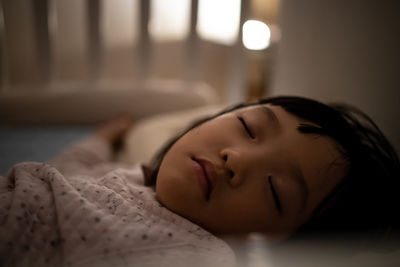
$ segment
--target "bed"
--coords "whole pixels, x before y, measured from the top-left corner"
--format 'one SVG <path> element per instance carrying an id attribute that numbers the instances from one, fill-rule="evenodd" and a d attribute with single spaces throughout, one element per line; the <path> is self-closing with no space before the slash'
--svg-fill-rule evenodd
<path id="1" fill-rule="evenodd" d="M 107 8 L 113 4 L 102 1 L 67 1 L 63 0 L 25 1 L 0 1 L 0 152 L 0 170 L 3 175 L 13 163 L 24 160 L 46 161 L 68 144 L 90 133 L 92 126 L 121 113 L 129 114 L 138 121 L 157 115 L 194 109 L 223 103 L 221 92 L 214 85 L 195 75 L 199 47 L 205 46 L 195 35 L 197 1 L 192 1 L 189 38 L 159 44 L 150 38 L 149 29 L 150 1 L 129 1 L 130 7 L 136 5 L 137 39 L 123 46 L 106 33 Z M 120 157 L 122 161 L 130 154 L 125 151 Z M 174 60 L 174 66 L 162 63 Z M 123 1 L 115 1 L 116 5 L 124 5 Z M 109 57 L 115 57 L 114 63 L 110 63 Z M 130 161 L 135 158 L 131 156 L 124 161 Z"/>
<path id="2" fill-rule="evenodd" d="M 166 113 L 188 110 L 214 105 L 224 105 L 241 100 L 241 96 L 226 89 L 232 84 L 240 91 L 242 77 L 240 65 L 243 55 L 240 51 L 240 38 L 232 47 L 216 45 L 200 39 L 196 33 L 198 1 L 190 1 L 188 33 L 185 39 L 159 42 L 150 35 L 149 29 L 151 10 L 151 1 L 100 1 L 94 0 L 80 1 L 52 0 L 30 1 L 0 1 L 0 138 L 0 170 L 3 174 L 12 163 L 24 160 L 46 160 L 72 141 L 89 133 L 93 125 L 121 113 L 126 113 L 138 120 Z M 130 14 L 129 23 L 134 23 L 130 30 L 135 30 L 136 38 L 127 37 L 128 33 L 118 20 L 125 20 L 127 16 L 119 16 L 117 12 Z M 247 4 L 244 0 L 241 6 L 243 21 Z M 129 8 L 137 11 L 124 12 Z M 110 15 L 109 9 L 116 13 Z"/>
<path id="3" fill-rule="evenodd" d="M 87 27 L 85 31 L 87 42 L 84 46 L 82 63 L 86 66 L 85 75 L 72 77 L 56 75 L 57 59 L 54 53 L 57 33 L 56 12 L 57 6 L 67 1 L 33 1 L 15 0 L 13 1 L 0 1 L 0 51 L 1 55 L 0 84 L 0 172 L 3 176 L 14 163 L 22 161 L 47 161 L 71 143 L 91 133 L 94 125 L 120 113 L 128 113 L 137 120 L 135 127 L 128 134 L 125 141 L 125 146 L 118 155 L 118 160 L 126 163 L 147 162 L 165 141 L 183 128 L 193 120 L 216 112 L 233 100 L 242 100 L 243 96 L 234 91 L 229 92 L 234 96 L 226 96 L 217 88 L 218 83 L 210 85 L 203 80 L 194 78 L 193 73 L 197 72 L 196 63 L 200 41 L 195 35 L 196 11 L 196 0 L 192 1 L 190 32 L 189 37 L 181 47 L 188 48 L 188 57 L 179 76 L 155 77 L 151 75 L 151 67 L 148 63 L 152 56 L 151 43 L 147 29 L 149 18 L 149 1 L 144 0 L 138 1 L 140 10 L 139 22 L 139 43 L 131 49 L 135 49 L 136 75 L 122 78 L 118 75 L 103 77 L 101 70 L 103 48 L 101 41 L 101 8 L 100 1 L 71 1 L 83 8 L 83 18 Z M 268 241 L 258 234 L 241 237 L 225 238 L 237 253 L 239 266 L 262 266 L 267 263 L 279 266 L 301 266 L 300 261 L 306 266 L 318 266 L 321 260 L 330 263 L 323 266 L 337 266 L 339 258 L 330 254 L 332 246 L 319 246 L 318 258 L 310 254 L 315 248 L 308 249 L 296 247 L 288 248 L 283 255 L 277 255 L 274 262 L 268 250 Z M 372 266 L 383 258 L 395 261 L 400 257 L 397 251 L 387 255 L 376 254 L 360 255 L 352 259 L 348 266 Z M 235 45 L 231 52 L 235 55 L 233 59 L 235 72 L 227 79 L 234 82 L 239 90 L 242 82 L 240 75 L 241 69 L 236 65 L 244 62 Z M 30 42 L 19 44 L 14 47 L 12 39 L 19 41 L 18 32 L 32 37 Z M 27 71 L 26 64 L 31 66 L 29 75 L 22 75 L 22 71 Z M 20 67 L 21 77 L 15 76 L 15 71 Z M 246 7 L 246 1 L 242 1 L 242 12 Z M 28 56 L 26 50 L 30 50 L 34 56 Z M 12 55 L 17 55 L 17 61 L 13 61 Z M 19 17 L 12 17 L 16 13 L 20 13 Z M 24 18 L 26 22 L 15 22 Z M 291 258 L 285 257 L 289 251 Z M 30 32 L 25 28 L 31 27 Z"/>

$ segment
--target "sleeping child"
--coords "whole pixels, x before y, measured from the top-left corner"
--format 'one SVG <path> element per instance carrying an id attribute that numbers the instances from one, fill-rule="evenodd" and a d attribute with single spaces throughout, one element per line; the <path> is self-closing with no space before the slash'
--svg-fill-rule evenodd
<path id="1" fill-rule="evenodd" d="M 372 121 L 360 111 L 343 105 L 326 105 L 310 99 L 295 97 L 276 97 L 231 107 L 215 115 L 196 122 L 166 145 L 149 165 L 126 166 L 120 163 L 111 162 L 112 144 L 120 139 L 133 122 L 129 118 L 121 117 L 99 127 L 92 136 L 70 147 L 49 163 L 26 162 L 15 165 L 5 177 L 0 177 L 0 266 L 182 266 L 234 266 L 235 260 L 233 252 L 220 237 L 226 235 L 262 232 L 273 242 L 281 242 L 305 235 L 316 235 L 330 237 L 338 235 L 358 235 L 377 242 L 397 233 L 399 224 L 394 213 L 399 201 L 396 191 L 399 185 L 399 160 L 393 148 Z"/>

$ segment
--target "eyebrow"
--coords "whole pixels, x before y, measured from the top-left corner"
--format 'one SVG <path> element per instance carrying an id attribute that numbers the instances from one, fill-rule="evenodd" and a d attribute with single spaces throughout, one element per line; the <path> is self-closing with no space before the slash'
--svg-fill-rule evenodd
<path id="1" fill-rule="evenodd" d="M 276 115 L 272 110 L 272 109 L 264 105 L 260 105 L 260 109 L 267 115 L 268 119 L 272 121 L 278 125 L 279 127 L 279 123 L 280 124 L 278 119 Z"/>

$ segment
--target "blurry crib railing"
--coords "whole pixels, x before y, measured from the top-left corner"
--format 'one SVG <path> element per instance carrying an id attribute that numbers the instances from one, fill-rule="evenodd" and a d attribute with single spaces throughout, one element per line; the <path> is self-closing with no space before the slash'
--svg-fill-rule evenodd
<path id="1" fill-rule="evenodd" d="M 148 99 L 160 99 L 159 103 L 150 100 L 145 111 L 134 110 L 142 116 L 147 112 L 154 113 L 225 101 L 224 96 L 227 92 L 215 91 L 215 88 L 235 86 L 240 87 L 242 55 L 240 37 L 233 46 L 218 46 L 211 57 L 223 56 L 225 60 L 214 60 L 222 66 L 214 66 L 219 72 L 208 74 L 214 79 L 226 78 L 224 82 L 211 83 L 212 87 L 206 85 L 204 81 L 210 84 L 201 74 L 207 73 L 207 64 L 200 61 L 212 45 L 199 39 L 196 30 L 199 0 L 190 0 L 190 8 L 189 31 L 186 38 L 171 50 L 163 49 L 152 39 L 149 32 L 151 0 L 126 0 L 138 9 L 136 18 L 137 34 L 136 43 L 130 46 L 132 58 L 123 62 L 130 62 L 125 75 L 104 74 L 107 50 L 104 35 L 104 12 L 106 0 L 0 0 L 0 7 L 0 122 L 81 122 L 99 120 L 108 114 L 138 106 L 139 96 Z M 65 52 L 60 60 L 60 47 L 78 43 L 68 31 L 76 31 L 82 33 L 84 44 L 80 54 L 73 53 L 64 47 Z M 169 71 L 174 68 L 176 76 L 169 74 L 159 77 L 157 73 L 157 57 L 161 54 L 162 69 Z M 242 25 L 246 12 L 247 1 L 241 1 L 240 25 Z M 179 61 L 167 52 L 179 50 Z M 67 3 L 72 4 L 81 8 L 73 10 L 67 8 Z M 93 110 L 100 105 L 103 106 L 103 111 Z M 65 27 L 68 23 L 82 27 Z M 114 101 L 108 104 L 114 108 L 107 107 L 107 99 Z M 66 67 L 62 65 L 66 62 L 70 63 L 76 61 Z M 132 100 L 131 105 L 126 99 Z"/>

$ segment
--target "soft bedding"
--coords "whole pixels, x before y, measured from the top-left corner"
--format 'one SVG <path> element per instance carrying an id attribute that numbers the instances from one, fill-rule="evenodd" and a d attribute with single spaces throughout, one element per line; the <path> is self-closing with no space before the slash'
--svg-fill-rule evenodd
<path id="1" fill-rule="evenodd" d="M 233 253 L 226 243 L 189 221 L 171 212 L 158 203 L 153 189 L 143 185 L 143 175 L 140 165 L 129 167 L 109 162 L 111 154 L 109 145 L 99 138 L 92 137 L 68 149 L 49 164 L 30 162 L 21 163 L 14 166 L 6 177 L 0 177 L 0 254 L 0 266 L 189 266 L 233 266 L 235 261 Z"/>

